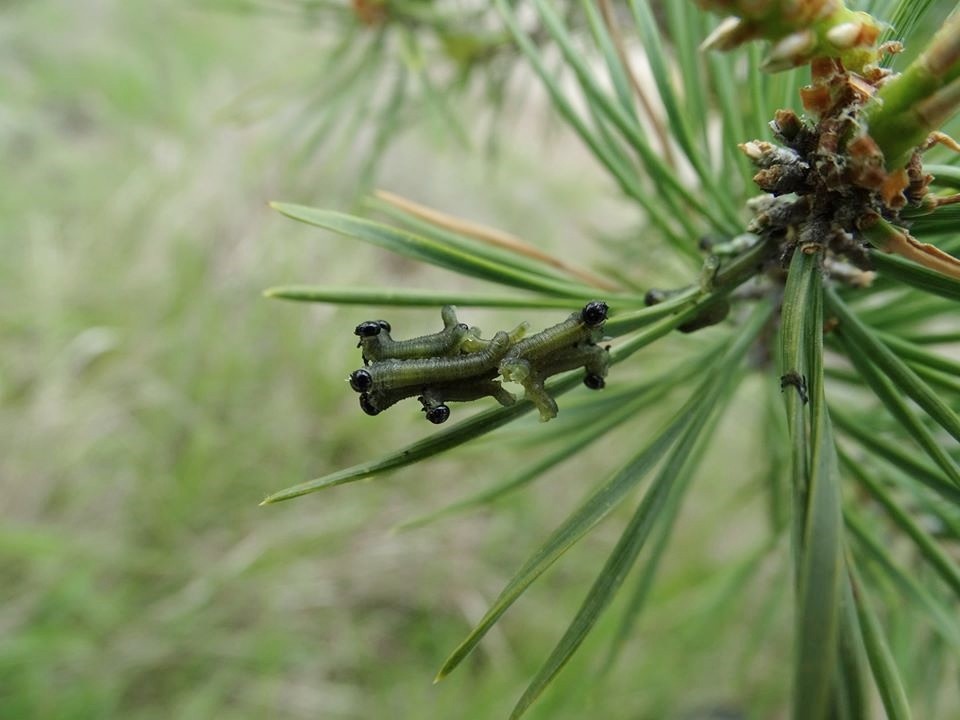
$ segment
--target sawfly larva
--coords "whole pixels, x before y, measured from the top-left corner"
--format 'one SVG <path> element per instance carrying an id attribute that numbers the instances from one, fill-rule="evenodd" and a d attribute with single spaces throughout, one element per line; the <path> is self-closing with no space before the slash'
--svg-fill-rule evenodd
<path id="1" fill-rule="evenodd" d="M 395 340 L 390 336 L 391 326 L 386 320 L 365 321 L 357 325 L 353 333 L 359 337 L 358 347 L 362 348 L 362 356 L 365 365 L 387 359 L 418 359 L 454 355 L 460 352 L 460 346 L 471 330 L 466 324 L 459 323 L 453 306 L 446 305 L 441 310 L 441 316 L 444 323 L 444 329 L 436 333 L 403 340 Z"/>
<path id="2" fill-rule="evenodd" d="M 500 331 L 495 335 L 486 348 L 478 352 L 454 357 L 433 357 L 404 360 L 390 359 L 381 361 L 353 372 L 349 378 L 350 385 L 357 392 L 380 391 L 412 386 L 428 386 L 433 384 L 451 382 L 483 375 L 494 369 L 510 347 L 509 338 L 506 332 Z"/>
<path id="3" fill-rule="evenodd" d="M 525 360 L 518 360 L 513 366 L 512 379 L 522 385 L 525 391 L 525 398 L 531 401 L 538 409 L 542 422 L 556 417 L 558 410 L 556 402 L 543 387 L 546 379 L 554 375 L 581 367 L 586 370 L 583 380 L 584 385 L 591 389 L 597 390 L 603 388 L 610 361 L 607 349 L 596 344 L 585 344 L 561 350 L 547 359 L 535 364 Z"/>
<path id="4" fill-rule="evenodd" d="M 486 377 L 472 378 L 455 382 L 431 384 L 427 386 L 410 386 L 384 390 L 365 392 L 360 395 L 360 407 L 367 415 L 376 415 L 397 403 L 408 398 L 418 397 L 428 420 L 437 424 L 444 421 L 439 419 L 441 415 L 449 415 L 449 409 L 439 410 L 448 402 L 468 402 L 489 396 L 495 398 L 503 407 L 515 404 L 515 398 L 495 379 L 497 371 L 491 370 Z"/>

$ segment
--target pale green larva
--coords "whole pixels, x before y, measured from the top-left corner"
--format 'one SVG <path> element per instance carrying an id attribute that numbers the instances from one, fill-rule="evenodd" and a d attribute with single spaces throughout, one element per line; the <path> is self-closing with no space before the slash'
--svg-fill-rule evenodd
<path id="1" fill-rule="evenodd" d="M 608 307 L 603 301 L 591 301 L 581 311 L 574 313 L 566 320 L 529 337 L 524 338 L 513 345 L 501 363 L 501 371 L 506 379 L 510 380 L 511 368 L 519 361 L 524 360 L 534 364 L 539 360 L 548 357 L 558 351 L 584 343 L 595 342 L 603 337 L 603 325 L 607 317 Z"/>
<path id="2" fill-rule="evenodd" d="M 365 321 L 357 325 L 353 333 L 359 337 L 358 347 L 362 348 L 362 355 L 365 365 L 385 359 L 421 359 L 433 357 L 454 355 L 460 353 L 460 346 L 470 331 L 467 325 L 458 322 L 454 307 L 448 305 L 441 308 L 441 316 L 444 323 L 444 329 L 436 333 L 403 340 L 395 340 L 390 336 L 391 326 L 386 320 Z"/>
<path id="3" fill-rule="evenodd" d="M 533 364 L 525 360 L 518 360 L 514 367 L 514 378 L 524 387 L 526 399 L 534 403 L 538 410 L 542 422 L 556 417 L 558 410 L 556 402 L 545 390 L 544 383 L 546 379 L 556 374 L 582 367 L 587 371 L 582 382 L 590 389 L 602 389 L 605 385 L 605 378 L 610 362 L 609 354 L 606 348 L 593 344 L 584 344 L 561 350 L 543 361 Z"/>
<path id="4" fill-rule="evenodd" d="M 421 403 L 427 420 L 435 424 L 443 423 L 450 415 L 446 402 L 468 402 L 489 396 L 495 398 L 503 407 L 515 404 L 515 399 L 496 379 L 496 369 L 488 372 L 486 376 L 445 383 L 439 383 L 426 386 L 409 386 L 386 390 L 365 392 L 360 395 L 360 405 L 363 411 L 370 415 L 376 415 L 400 401 L 416 396 Z"/>
<path id="5" fill-rule="evenodd" d="M 494 369 L 510 347 L 508 334 L 502 331 L 497 333 L 486 348 L 478 352 L 456 357 L 434 357 L 405 360 L 384 360 L 353 372 L 349 379 L 351 387 L 358 392 L 384 391 L 402 387 L 421 386 L 458 381 L 483 375 Z"/>

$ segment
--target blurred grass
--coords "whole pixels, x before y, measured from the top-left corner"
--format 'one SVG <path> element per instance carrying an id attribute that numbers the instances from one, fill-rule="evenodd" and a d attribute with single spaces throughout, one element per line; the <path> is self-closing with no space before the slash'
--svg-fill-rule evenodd
<path id="1" fill-rule="evenodd" d="M 253 89 L 262 93 L 288 67 L 309 64 L 317 35 L 267 17 L 222 15 L 173 4 L 35 0 L 0 4 L 0 521 L 0 717 L 110 717 L 481 718 L 504 717 L 584 593 L 598 561 L 617 540 L 613 527 L 603 527 L 547 576 L 490 635 L 464 672 L 431 686 L 440 662 L 484 611 L 506 578 L 584 493 L 581 481 L 606 472 L 603 446 L 496 508 L 407 533 L 390 534 L 389 527 L 495 482 L 521 452 L 505 433 L 496 444 L 390 478 L 267 509 L 256 506 L 264 494 L 394 447 L 428 432 L 408 406 L 375 420 L 361 415 L 340 379 L 358 363 L 350 327 L 376 310 L 334 310 L 264 300 L 262 288 L 288 282 L 366 283 L 386 277 L 414 287 L 455 282 L 447 275 L 346 243 L 273 214 L 265 204 L 274 198 L 341 208 L 354 201 L 350 162 L 302 161 L 284 113 L 238 122 L 233 111 Z M 720 486 L 706 471 L 685 509 L 648 609 L 609 678 L 599 679 L 599 664 L 619 620 L 615 611 L 599 630 L 530 716 L 536 718 L 706 717 L 709 708 L 738 707 L 749 717 L 770 717 L 789 680 L 768 663 L 787 652 L 789 609 L 731 581 L 765 518 L 762 498 L 743 499 L 752 477 Z M 568 142 L 552 180 L 537 165 L 543 147 L 523 149 L 525 120 L 499 171 L 418 136 L 389 151 L 382 170 L 383 184 L 441 208 L 502 225 L 589 262 L 585 231 L 617 232 L 611 188 L 582 168 L 583 152 Z M 725 426 L 714 444 L 707 469 L 746 456 L 757 440 Z M 760 586 L 776 585 L 786 554 L 783 547 L 760 565 Z M 395 326 L 430 330 L 436 314 L 409 311 L 390 318 Z M 679 338 L 648 354 L 647 368 L 668 363 L 675 348 L 699 338 Z M 517 316 L 476 312 L 470 322 L 514 324 Z M 770 617 L 769 636 L 744 623 L 757 616 Z M 659 421 L 653 416 L 631 428 L 640 437 Z M 697 621 L 719 604 L 728 614 Z M 761 412 L 755 407 L 734 407 L 746 419 Z M 563 218 L 542 211 L 546 206 L 565 208 Z M 535 325 L 557 315 L 531 313 Z"/>

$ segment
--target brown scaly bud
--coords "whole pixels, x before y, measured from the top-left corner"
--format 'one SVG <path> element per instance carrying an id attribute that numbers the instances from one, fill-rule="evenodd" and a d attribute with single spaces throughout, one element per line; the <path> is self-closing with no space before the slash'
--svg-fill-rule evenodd
<path id="1" fill-rule="evenodd" d="M 752 179 L 758 187 L 774 195 L 781 195 L 799 192 L 807 188 L 806 176 L 809 168 L 805 163 L 791 166 L 782 165 L 762 170 L 755 174 Z"/>
<path id="2" fill-rule="evenodd" d="M 805 254 L 815 254 L 820 252 L 825 246 L 830 237 L 830 230 L 829 223 L 826 218 L 815 216 L 807 218 L 805 222 L 799 227 L 796 244 L 798 249 Z"/>
<path id="3" fill-rule="evenodd" d="M 886 206 L 892 209 L 902 208 L 907 202 L 903 192 L 910 184 L 908 173 L 904 168 L 888 174 L 884 166 L 884 155 L 872 137 L 864 134 L 851 141 L 846 148 L 848 158 L 851 182 L 859 187 L 878 192 Z"/>
<path id="4" fill-rule="evenodd" d="M 960 279 L 960 261 L 935 247 L 915 240 L 902 226 L 901 210 L 910 202 L 912 215 L 932 211 L 940 204 L 960 204 L 960 194 L 933 198 L 927 191 L 932 179 L 922 166 L 921 153 L 938 143 L 960 152 L 960 143 L 939 131 L 918 140 L 911 139 L 912 149 L 901 167 L 891 167 L 877 134 L 899 140 L 898 132 L 911 130 L 893 122 L 877 131 L 877 108 L 894 99 L 907 106 L 901 95 L 914 86 L 897 81 L 898 94 L 890 92 L 889 72 L 869 65 L 853 73 L 840 57 L 820 56 L 811 61 L 811 84 L 801 91 L 805 109 L 816 118 L 804 120 L 791 111 L 781 109 L 770 126 L 781 145 L 755 140 L 739 146 L 759 170 L 753 179 L 768 194 L 747 203 L 754 216 L 747 229 L 780 245 L 782 264 L 795 253 L 824 253 L 825 260 L 833 265 L 833 277 L 853 286 L 869 281 L 871 265 L 870 247 L 900 255 L 931 270 Z M 903 115 L 919 116 L 932 101 L 944 103 L 956 93 L 956 106 L 960 106 L 960 77 L 910 107 Z M 855 42 L 854 29 L 848 25 L 831 32 L 832 41 L 839 46 Z M 960 59 L 960 34 L 946 37 Z"/>
<path id="5" fill-rule="evenodd" d="M 816 116 L 826 115 L 832 105 L 832 97 L 829 89 L 823 86 L 812 85 L 808 85 L 800 88 L 800 94 L 802 105 L 806 111 Z"/>
<path id="6" fill-rule="evenodd" d="M 737 145 L 757 168 L 767 168 L 777 165 L 787 164 L 788 165 L 800 162 L 800 157 L 794 150 L 778 146 L 766 141 L 755 140 Z"/>
<path id="7" fill-rule="evenodd" d="M 816 116 L 827 116 L 839 105 L 847 101 L 848 97 L 847 79 L 849 75 L 840 61 L 833 58 L 821 57 L 811 61 L 811 84 L 801 88 L 800 92 L 801 100 L 805 110 Z"/>
<path id="8" fill-rule="evenodd" d="M 747 200 L 747 206 L 754 216 L 748 225 L 747 230 L 752 233 L 760 234 L 768 230 L 783 230 L 800 223 L 806 218 L 810 210 L 810 202 L 808 197 L 790 199 L 768 195 L 761 195 Z"/>
<path id="9" fill-rule="evenodd" d="M 908 187 L 903 191 L 909 205 L 918 206 L 922 204 L 929 191 L 929 184 L 935 179 L 933 175 L 925 172 L 923 166 L 921 153 L 917 152 L 912 156 L 910 161 L 906 167 L 908 179 Z"/>
<path id="10" fill-rule="evenodd" d="M 762 189 L 775 195 L 801 191 L 806 185 L 806 177 L 810 168 L 793 149 L 781 147 L 765 141 L 754 140 L 738 146 L 760 170 L 752 179 Z"/>
<path id="11" fill-rule="evenodd" d="M 882 170 L 883 164 L 883 153 L 869 135 L 861 135 L 847 144 L 847 151 L 850 161 L 850 169 L 853 174 L 854 181 L 858 186 L 873 190 L 878 189 L 883 182 L 883 173 L 876 170 Z"/>
<path id="12" fill-rule="evenodd" d="M 797 114 L 793 110 L 785 109 L 781 109 L 776 111 L 774 118 L 770 123 L 770 127 L 772 131 L 778 138 L 784 142 L 792 145 L 799 137 L 804 128 L 804 123 Z"/>

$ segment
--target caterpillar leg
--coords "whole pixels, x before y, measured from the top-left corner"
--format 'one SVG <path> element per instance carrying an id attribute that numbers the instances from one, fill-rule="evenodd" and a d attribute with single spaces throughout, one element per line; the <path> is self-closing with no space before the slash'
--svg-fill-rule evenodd
<path id="1" fill-rule="evenodd" d="M 361 393 L 359 399 L 360 406 L 364 413 L 374 416 L 382 412 L 397 403 L 408 398 L 416 396 L 419 392 L 419 389 L 414 387 L 408 387 L 390 390 L 381 390 L 373 389 Z"/>
<path id="2" fill-rule="evenodd" d="M 591 345 L 583 349 L 585 357 L 584 367 L 587 373 L 584 379 L 584 384 L 593 389 L 599 389 L 604 387 L 605 383 L 603 379 L 607 375 L 610 364 L 609 352 L 606 348 L 596 345 Z"/>
<path id="3" fill-rule="evenodd" d="M 606 347 L 592 344 L 587 344 L 574 347 L 555 354 L 546 365 L 538 369 L 538 374 L 544 378 L 582 366 L 586 372 L 582 382 L 590 389 L 602 389 L 605 385 L 605 378 L 608 372 L 610 361 L 609 353 Z"/>
<path id="4" fill-rule="evenodd" d="M 539 412 L 541 422 L 545 422 L 557 416 L 558 408 L 556 401 L 547 393 L 543 385 L 543 378 L 531 375 L 527 379 L 523 384 L 525 391 L 525 398 L 533 403 L 537 408 Z"/>
<path id="5" fill-rule="evenodd" d="M 499 381 L 491 381 L 492 385 L 494 386 L 490 394 L 497 400 L 500 405 L 505 407 L 513 405 L 516 403 L 516 399 L 510 392 L 503 388 Z"/>
<path id="6" fill-rule="evenodd" d="M 466 353 L 471 353 L 478 352 L 487 348 L 491 341 L 480 337 L 481 332 L 480 328 L 473 326 L 466 334 L 461 342 L 459 347 L 461 352 Z M 510 345 L 512 345 L 522 338 L 523 338 L 530 325 L 525 320 L 507 333 Z"/>
<path id="7" fill-rule="evenodd" d="M 529 361 L 517 358 L 509 358 L 500 363 L 500 372 L 505 380 L 521 384 L 525 392 L 525 399 L 530 400 L 538 409 L 541 422 L 547 421 L 557 416 L 558 408 L 556 403 L 543 388 L 543 375 L 534 372 Z"/>
<path id="8" fill-rule="evenodd" d="M 441 384 L 425 387 L 418 398 L 422 405 L 427 419 L 435 424 L 439 424 L 448 419 L 450 412 L 446 402 L 467 402 L 490 396 L 496 399 L 501 406 L 512 406 L 516 401 L 513 395 L 503 388 L 499 381 L 487 378 L 467 381 Z"/>
<path id="9" fill-rule="evenodd" d="M 446 305 L 441 308 L 441 318 L 445 328 L 450 329 L 458 325 L 459 323 L 456 313 L 455 307 L 451 305 Z"/>
<path id="10" fill-rule="evenodd" d="M 532 373 L 531 364 L 527 360 L 516 358 L 507 358 L 502 361 L 499 368 L 501 374 L 505 380 L 524 384 L 527 379 Z"/>

